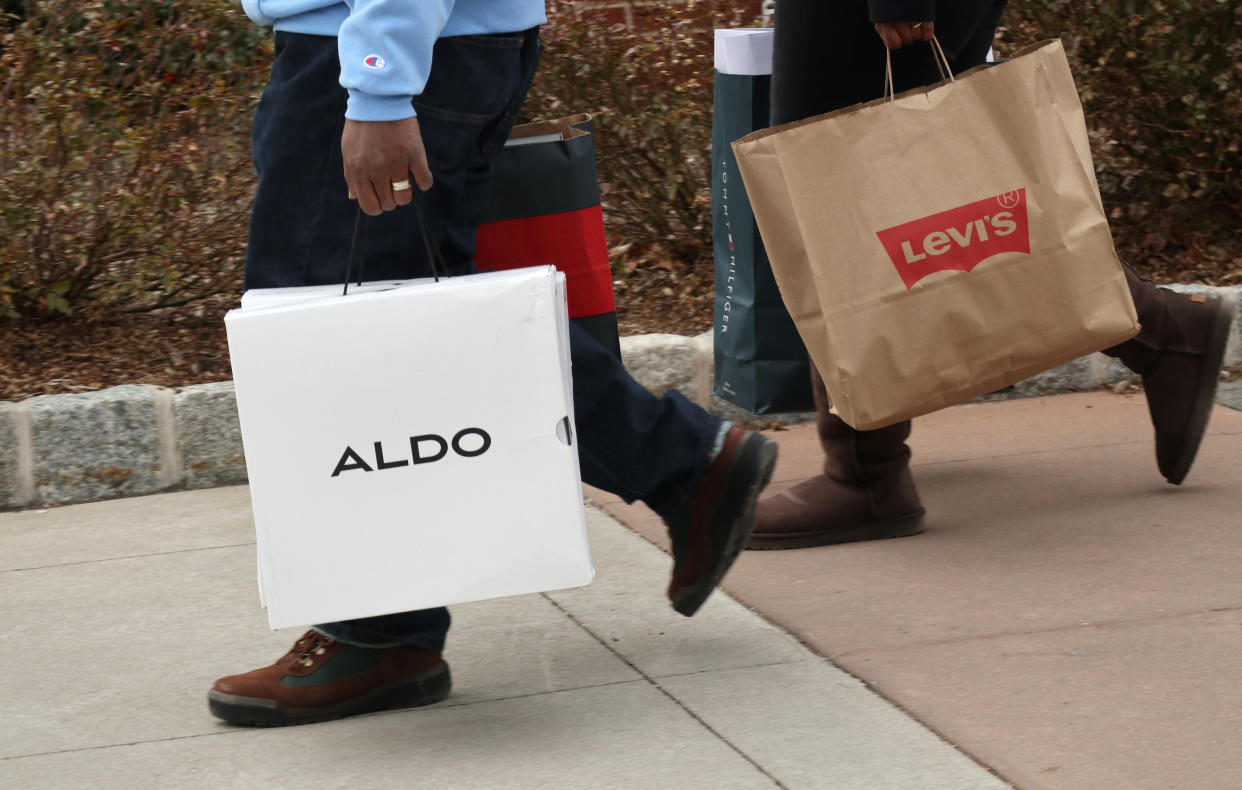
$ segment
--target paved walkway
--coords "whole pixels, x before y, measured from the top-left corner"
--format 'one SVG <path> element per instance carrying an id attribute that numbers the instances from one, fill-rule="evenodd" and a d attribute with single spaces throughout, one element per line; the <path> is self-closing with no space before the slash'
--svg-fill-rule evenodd
<path id="1" fill-rule="evenodd" d="M 1018 787 L 1096 790 L 1242 789 L 1242 420 L 1242 413 L 1218 406 L 1191 474 L 1181 487 L 1169 486 L 1156 472 L 1150 427 L 1143 395 L 1082 394 L 951 408 L 916 421 L 911 441 L 917 483 L 929 514 L 927 533 L 912 538 L 792 551 L 746 552 L 725 582 L 729 591 Z M 773 434 L 783 445 L 772 490 L 817 473 L 818 449 L 811 425 Z M 609 504 L 609 509 L 650 537 L 657 535 L 648 511 Z"/>
<path id="2" fill-rule="evenodd" d="M 589 517 L 598 577 L 589 588 L 456 607 L 448 654 L 456 679 L 454 696 L 441 705 L 297 728 L 250 730 L 221 725 L 206 712 L 205 693 L 212 679 L 273 660 L 297 632 L 270 633 L 258 605 L 247 489 L 217 489 L 0 515 L 0 788 L 689 788 L 1093 788 L 1242 788 L 1239 662 L 1242 632 L 1242 413 L 1219 410 L 1189 483 L 1175 490 L 1156 476 L 1142 396 L 1085 395 L 960 407 L 920 420 L 914 438 L 916 471 L 930 515 L 927 534 L 902 540 L 819 549 L 745 554 L 727 583 L 744 604 L 719 594 L 691 621 L 670 612 L 663 597 L 669 560 L 658 548 L 613 520 L 614 513 L 645 537 L 661 540 L 650 513 L 598 495 Z M 817 462 L 813 429 L 807 426 L 772 434 L 784 445 L 776 486 L 813 473 Z"/>

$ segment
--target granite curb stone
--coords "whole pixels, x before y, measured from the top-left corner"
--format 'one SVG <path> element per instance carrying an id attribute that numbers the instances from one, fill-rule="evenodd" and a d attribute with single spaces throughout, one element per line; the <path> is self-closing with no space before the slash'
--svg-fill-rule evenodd
<path id="1" fill-rule="evenodd" d="M 0 402 L 0 510 L 85 502 L 171 490 L 244 484 L 247 478 L 232 381 L 223 381 L 171 390 L 132 384 L 84 394 L 40 396 L 18 403 Z M 655 334 L 621 338 L 622 355 L 629 372 L 645 387 L 657 394 L 671 388 L 729 420 L 765 425 L 800 423 L 814 418 L 813 412 L 756 416 L 713 395 L 712 331 L 695 336 Z M 1095 353 L 1025 380 L 1009 393 L 987 396 L 988 400 L 1087 391 L 1135 378 L 1119 361 Z M 1239 313 L 1231 333 L 1225 364 L 1242 365 L 1242 317 Z M 1229 407 L 1242 409 L 1242 380 L 1221 383 L 1218 400 Z M 33 485 L 23 478 L 22 454 L 32 449 Z M 1174 290 L 1189 292 L 1213 291 L 1209 286 L 1173 286 Z M 1238 286 L 1230 289 L 1242 303 L 1242 286 Z"/>
<path id="2" fill-rule="evenodd" d="M 623 362 L 631 375 L 645 387 L 654 392 L 676 390 L 694 401 L 696 394 L 696 345 L 701 338 L 670 334 L 650 334 L 623 338 L 621 344 Z"/>
<path id="3" fill-rule="evenodd" d="M 178 391 L 174 397 L 174 411 L 176 423 L 176 442 L 185 476 L 185 487 L 192 489 L 243 484 L 247 482 L 245 462 L 233 383 L 226 381 L 186 387 Z"/>
<path id="4" fill-rule="evenodd" d="M 0 508 L 12 508 L 22 504 L 18 489 L 18 465 L 19 451 L 17 443 L 17 429 L 16 425 L 18 405 L 10 402 L 0 402 Z"/>
<path id="5" fill-rule="evenodd" d="M 34 464 L 34 505 L 56 505 L 154 493 L 168 487 L 161 479 L 161 461 L 157 436 L 155 395 L 149 388 L 138 385 L 125 385 L 94 392 L 79 394 L 38 396 L 28 400 L 32 421 Z"/>
<path id="6" fill-rule="evenodd" d="M 1220 403 L 1236 410 L 1242 411 L 1242 380 L 1234 380 L 1236 381 L 1222 382 L 1218 388 L 1216 400 Z"/>

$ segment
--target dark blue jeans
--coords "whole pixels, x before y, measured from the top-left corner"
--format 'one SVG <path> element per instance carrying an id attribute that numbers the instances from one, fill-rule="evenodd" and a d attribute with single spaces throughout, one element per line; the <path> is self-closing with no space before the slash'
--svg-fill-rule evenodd
<path id="1" fill-rule="evenodd" d="M 347 94 L 338 84 L 339 65 L 335 38 L 278 32 L 271 80 L 256 111 L 253 130 L 253 157 L 259 179 L 251 222 L 246 264 L 246 288 L 343 283 L 355 224 L 356 204 L 348 199 L 339 147 Z M 506 139 L 533 78 L 541 47 L 536 29 L 514 34 L 441 38 L 435 46 L 432 71 L 425 92 L 413 100 L 436 186 L 417 197 L 433 244 L 452 275 L 473 272 L 474 232 L 487 202 L 492 162 Z M 702 475 L 723 423 L 673 391 L 658 399 L 631 378 L 616 358 L 582 330 L 570 325 L 575 420 L 583 481 L 632 501 L 641 500 L 664 517 L 686 504 Z M 354 268 L 364 262 L 366 279 L 395 279 L 428 276 L 430 270 L 419 224 L 411 204 L 379 217 L 364 217 Z M 319 629 L 333 638 L 364 645 L 410 644 L 441 651 L 450 622 L 448 610 L 441 608 L 320 625 Z"/>

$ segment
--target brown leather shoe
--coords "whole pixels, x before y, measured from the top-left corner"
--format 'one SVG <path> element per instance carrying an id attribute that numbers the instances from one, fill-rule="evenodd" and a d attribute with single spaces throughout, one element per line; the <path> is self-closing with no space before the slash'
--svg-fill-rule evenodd
<path id="1" fill-rule="evenodd" d="M 778 452 L 776 443 L 759 434 L 732 427 L 728 432 L 721 451 L 708 467 L 690 501 L 677 513 L 666 519 L 673 545 L 674 565 L 668 591 L 674 609 L 687 617 L 692 616 L 717 586 L 737 557 L 754 527 L 756 502 L 760 493 L 770 480 Z"/>
<path id="2" fill-rule="evenodd" d="M 812 387 L 817 409 L 817 430 L 825 454 L 824 473 L 759 502 L 756 527 L 748 542 L 748 549 L 787 549 L 906 536 L 923 532 L 924 513 L 909 468 L 910 451 L 905 442 L 912 426 L 909 420 L 873 431 L 856 431 L 829 411 L 827 395 L 817 371 L 812 370 Z"/>
<path id="3" fill-rule="evenodd" d="M 409 646 L 366 648 L 341 643 L 311 630 L 306 632 L 280 660 L 270 666 L 217 680 L 208 695 L 210 713 L 232 724 L 259 726 L 280 726 L 317 722 L 386 709 L 413 707 L 436 703 L 448 697 L 451 686 L 450 672 L 440 653 Z"/>
<path id="4" fill-rule="evenodd" d="M 1125 266 L 1125 274 L 1142 328 L 1137 337 L 1102 352 L 1120 359 L 1128 368 L 1141 375 L 1154 431 L 1158 468 L 1171 484 L 1179 484 L 1185 479 L 1195 458 L 1211 412 L 1229 334 L 1236 308 L 1232 294 L 1223 299 L 1217 295 L 1184 294 L 1157 287 Z"/>

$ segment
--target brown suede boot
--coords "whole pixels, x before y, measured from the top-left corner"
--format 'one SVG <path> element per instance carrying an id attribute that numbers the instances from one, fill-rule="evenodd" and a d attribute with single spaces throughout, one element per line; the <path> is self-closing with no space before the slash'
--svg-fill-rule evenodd
<path id="1" fill-rule="evenodd" d="M 667 593 L 675 610 L 687 617 L 693 616 L 716 587 L 739 555 L 756 523 L 756 505 L 759 495 L 770 479 L 778 453 L 778 444 L 760 434 L 730 427 L 719 452 L 704 472 L 690 501 L 665 519 L 672 542 L 674 565 Z"/>
<path id="2" fill-rule="evenodd" d="M 816 404 L 818 433 L 825 452 L 824 474 L 759 502 L 756 527 L 746 547 L 752 549 L 797 548 L 912 535 L 923 531 L 924 513 L 909 468 L 910 451 L 905 443 L 911 428 L 910 420 L 873 431 L 857 431 L 829 412 L 827 396 L 819 373 L 812 368 L 812 386 Z"/>
<path id="3" fill-rule="evenodd" d="M 407 645 L 379 648 L 367 648 L 341 643 L 309 629 L 276 664 L 218 680 L 208 694 L 210 713 L 230 723 L 254 726 L 278 726 L 316 722 L 385 709 L 413 707 L 435 703 L 448 697 L 451 685 L 449 669 L 439 653 Z"/>
<path id="4" fill-rule="evenodd" d="M 1217 295 L 1183 294 L 1159 287 L 1137 275 L 1127 266 L 1124 270 L 1142 329 L 1136 337 L 1102 352 L 1118 359 L 1141 376 L 1154 429 L 1158 468 L 1171 484 L 1180 484 L 1189 472 L 1208 422 L 1236 307 L 1232 294 L 1223 299 Z"/>

